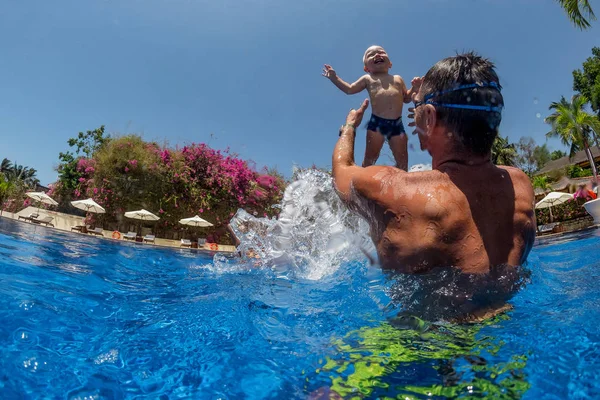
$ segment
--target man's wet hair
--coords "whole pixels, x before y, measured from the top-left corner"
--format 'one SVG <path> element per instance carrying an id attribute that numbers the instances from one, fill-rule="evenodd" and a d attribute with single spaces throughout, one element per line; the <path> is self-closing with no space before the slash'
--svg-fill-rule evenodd
<path id="1" fill-rule="evenodd" d="M 423 91 L 424 95 L 448 91 L 431 97 L 432 101 L 445 104 L 500 107 L 504 106 L 500 83 L 493 63 L 473 52 L 469 52 L 444 59 L 435 64 L 426 74 L 423 81 Z M 501 112 L 453 108 L 436 105 L 437 119 L 451 132 L 455 135 L 466 149 L 476 154 L 487 154 L 491 149 L 493 143 L 498 134 L 498 130 L 501 120 Z M 489 86 L 452 90 L 467 84 L 483 84 Z M 488 85 L 494 83 L 497 87 Z"/>

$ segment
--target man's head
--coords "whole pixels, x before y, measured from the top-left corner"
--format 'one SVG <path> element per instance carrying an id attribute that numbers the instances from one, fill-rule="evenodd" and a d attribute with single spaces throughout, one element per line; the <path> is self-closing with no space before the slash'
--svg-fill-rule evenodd
<path id="1" fill-rule="evenodd" d="M 422 149 L 431 149 L 431 140 L 436 140 L 436 134 L 442 133 L 453 139 L 455 144 L 462 149 L 477 155 L 489 154 L 494 140 L 497 136 L 501 118 L 501 111 L 504 104 L 498 77 L 492 62 L 471 52 L 444 59 L 435 64 L 424 77 L 422 86 L 415 98 L 415 119 Z"/>
<path id="2" fill-rule="evenodd" d="M 372 73 L 378 73 L 387 72 L 391 68 L 392 64 L 385 50 L 380 46 L 375 45 L 368 48 L 365 52 L 363 58 L 364 68 L 365 72 Z"/>

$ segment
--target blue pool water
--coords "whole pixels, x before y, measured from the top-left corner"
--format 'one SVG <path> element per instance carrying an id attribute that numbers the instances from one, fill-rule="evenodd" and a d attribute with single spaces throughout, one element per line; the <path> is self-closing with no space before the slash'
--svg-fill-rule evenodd
<path id="1" fill-rule="evenodd" d="M 336 270 L 318 279 L 309 279 L 291 270 L 254 268 L 229 261 L 227 268 L 217 266 L 210 257 L 187 251 L 117 243 L 1 219 L 0 229 L 0 399 L 41 398 L 96 399 L 128 398 L 277 399 L 317 398 L 335 387 L 346 397 L 381 398 L 472 398 L 583 399 L 600 397 L 600 286 L 599 230 L 540 243 L 530 255 L 531 282 L 511 300 L 514 310 L 488 323 L 460 326 L 411 320 L 392 326 L 386 322 L 400 311 L 387 297 L 390 284 L 379 270 L 363 261 L 345 262 Z"/>

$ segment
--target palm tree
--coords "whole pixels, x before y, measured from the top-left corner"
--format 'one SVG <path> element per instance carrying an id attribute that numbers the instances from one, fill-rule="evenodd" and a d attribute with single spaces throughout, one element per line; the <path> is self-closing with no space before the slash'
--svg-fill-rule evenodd
<path id="1" fill-rule="evenodd" d="M 26 186 L 33 188 L 39 184 L 39 181 L 36 176 L 37 171 L 35 169 L 20 165 L 14 163 L 8 171 L 4 174 L 8 180 L 16 184 L 22 183 Z"/>
<path id="2" fill-rule="evenodd" d="M 589 162 L 594 176 L 594 181 L 597 182 L 597 173 L 590 147 L 590 139 L 594 139 L 600 132 L 600 121 L 596 116 L 585 111 L 584 108 L 588 101 L 586 97 L 582 95 L 575 95 L 569 103 L 563 96 L 560 102 L 553 102 L 548 109 L 555 111 L 545 119 L 545 122 L 552 125 L 552 130 L 545 135 L 548 137 L 558 137 L 563 144 L 570 147 L 570 158 L 578 151 L 585 150 Z"/>
<path id="3" fill-rule="evenodd" d="M 575 26 L 581 30 L 589 28 L 591 25 L 589 21 L 595 21 L 596 19 L 595 15 L 591 7 L 589 0 L 557 0 L 560 5 L 565 11 L 567 13 L 568 17 Z"/>
<path id="4" fill-rule="evenodd" d="M 0 173 L 5 174 L 12 168 L 12 163 L 6 158 L 5 158 L 1 161 L 0 168 Z"/>
<path id="5" fill-rule="evenodd" d="M 492 160 L 493 164 L 498 165 L 514 166 L 516 162 L 517 152 L 514 144 L 508 142 L 508 137 L 504 138 L 500 136 L 497 136 L 493 143 L 492 148 Z"/>

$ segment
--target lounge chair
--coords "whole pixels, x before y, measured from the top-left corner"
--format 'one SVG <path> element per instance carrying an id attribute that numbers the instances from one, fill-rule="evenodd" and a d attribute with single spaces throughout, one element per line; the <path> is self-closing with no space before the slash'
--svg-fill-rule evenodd
<path id="1" fill-rule="evenodd" d="M 187 247 L 191 248 L 192 244 L 191 240 L 187 239 L 181 239 L 181 242 L 180 247 Z"/>
<path id="2" fill-rule="evenodd" d="M 205 243 L 206 243 L 206 239 L 198 239 L 198 248 L 204 247 Z"/>
<path id="3" fill-rule="evenodd" d="M 544 233 L 551 232 L 560 224 L 557 222 L 553 223 L 551 223 L 539 226 L 538 228 L 538 232 L 540 233 Z"/>
<path id="4" fill-rule="evenodd" d="M 83 233 L 87 233 L 89 227 L 85 225 L 77 225 L 71 227 L 71 231 L 77 231 Z"/>
<path id="5" fill-rule="evenodd" d="M 155 243 L 155 235 L 151 235 L 149 234 L 143 237 L 143 241 L 144 243 L 148 242 Z"/>
<path id="6" fill-rule="evenodd" d="M 134 240 L 134 242 L 137 236 L 137 233 L 135 232 L 131 232 L 131 231 L 123 235 L 123 239 L 126 240 Z"/>
<path id="7" fill-rule="evenodd" d="M 25 221 L 33 222 L 33 220 L 38 218 L 39 216 L 39 214 L 37 213 L 32 213 L 28 215 L 30 216 L 23 216 L 19 215 L 18 218 L 18 220 L 22 220 L 21 219 Z"/>
<path id="8" fill-rule="evenodd" d="M 47 226 L 54 227 L 54 225 L 50 222 L 55 218 L 48 216 L 45 217 L 40 219 L 34 218 L 31 219 L 31 222 L 38 224 L 43 224 Z"/>
<path id="9" fill-rule="evenodd" d="M 97 235 L 104 236 L 102 228 L 96 227 L 98 228 L 91 229 L 93 230 L 88 230 L 87 232 L 91 234 Z"/>

